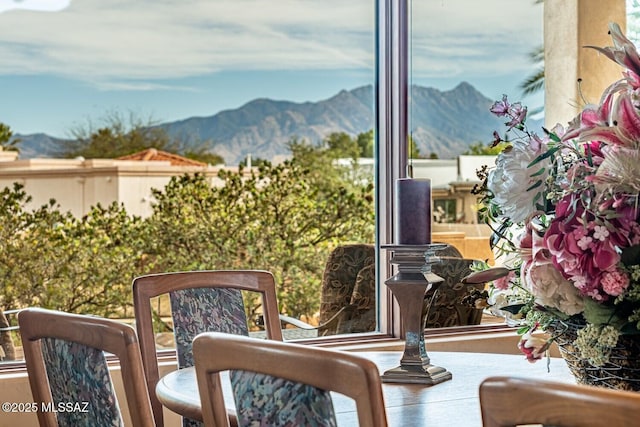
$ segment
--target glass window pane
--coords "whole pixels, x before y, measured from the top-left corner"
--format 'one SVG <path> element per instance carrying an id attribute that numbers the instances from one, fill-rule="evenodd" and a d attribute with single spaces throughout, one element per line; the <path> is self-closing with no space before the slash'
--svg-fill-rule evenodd
<path id="1" fill-rule="evenodd" d="M 67 296 L 86 288 L 88 279 L 121 293 L 94 312 L 131 321 L 129 287 L 133 276 L 158 271 L 194 269 L 249 268 L 272 270 L 277 279 L 281 309 L 289 316 L 314 324 L 328 319 L 321 314 L 322 282 L 325 265 L 333 248 L 346 244 L 374 244 L 373 167 L 375 60 L 375 2 L 331 0 L 195 0 L 186 2 L 91 0 L 53 0 L 46 2 L 17 1 L 0 3 L 0 83 L 5 101 L 0 106 L 0 120 L 21 142 L 17 166 L 9 173 L 8 161 L 1 164 L 0 189 L 19 181 L 32 202 L 16 193 L 22 214 L 56 199 L 61 219 L 69 210 L 75 219 L 57 222 L 51 213 L 46 214 L 51 223 L 38 231 L 55 233 L 53 225 L 75 226 L 74 233 L 86 233 L 80 221 L 96 204 L 122 203 L 127 214 L 139 215 L 143 223 L 156 216 L 149 226 L 159 232 L 135 235 L 143 240 L 154 234 L 161 239 L 144 248 L 124 246 L 134 238 L 120 241 L 121 252 L 108 259 L 102 245 L 111 237 L 107 231 L 90 261 L 87 253 L 48 249 L 30 264 L 32 282 L 47 285 L 30 287 L 25 280 L 0 295 L 0 309 L 37 305 L 72 311 L 91 312 L 90 304 L 73 305 Z M 132 162 L 146 159 L 148 147 L 164 151 L 204 163 L 184 170 L 201 173 L 216 191 L 198 193 L 200 181 L 177 181 L 178 169 L 139 174 Z M 69 273 L 52 267 L 55 253 L 66 253 L 66 260 L 76 267 Z M 110 277 L 96 276 L 91 268 L 107 270 L 122 260 L 128 264 Z M 296 156 L 288 183 L 277 181 L 285 176 L 277 166 Z M 155 139 L 160 146 L 147 146 L 148 128 L 166 133 L 167 139 Z M 94 161 L 90 159 L 139 154 L 120 163 Z M 36 252 L 24 240 L 5 240 L 17 242 L 12 249 Z M 86 146 L 61 142 L 79 138 L 99 151 L 83 151 Z M 242 192 L 241 203 L 222 203 L 235 191 Z M 142 230 L 138 224 L 120 222 L 120 231 Z M 163 190 L 173 181 L 172 195 L 160 196 L 151 189 Z M 265 173 L 258 170 L 263 159 L 272 163 Z M 8 276 L 26 277 L 25 271 L 15 269 Z M 96 172 L 106 164 L 118 173 Z M 259 317 L 259 307 L 251 306 L 248 314 Z M 15 139 L 0 140 L 8 151 Z M 350 294 L 347 302 L 336 302 L 339 308 L 352 304 Z M 11 238 L 25 235 L 18 226 Z M 130 152 L 118 152 L 121 141 Z M 375 330 L 375 297 L 371 313 Z M 161 155 L 167 169 L 172 159 Z M 233 180 L 237 175 L 245 182 L 244 187 Z M 71 236 L 69 227 L 57 237 Z M 137 146 L 132 135 L 145 139 Z M 49 260 L 49 266 L 38 265 L 39 260 Z M 220 169 L 227 172 L 226 178 L 217 176 Z M 253 165 L 255 178 L 247 171 Z M 166 215 L 156 215 L 161 206 Z"/>
<path id="2" fill-rule="evenodd" d="M 471 0 L 452 0 L 429 2 L 410 1 L 409 81 L 410 89 L 409 113 L 410 153 L 414 177 L 431 178 L 434 213 L 433 240 L 448 243 L 456 247 L 468 261 L 488 259 L 491 264 L 495 263 L 489 244 L 490 228 L 479 221 L 475 208 L 476 198 L 471 192 L 478 179 L 476 171 L 484 165 L 492 165 L 495 157 L 488 155 L 494 129 L 502 133 L 504 124 L 489 112 L 489 107 L 505 93 L 511 101 L 522 101 L 530 110 L 530 125 L 542 124 L 544 89 L 537 73 L 542 70 L 543 23 L 541 2 L 530 1 L 514 3 L 508 0 L 475 1 Z M 441 290 L 429 312 L 428 325 L 433 327 L 498 322 L 503 321 L 471 307 L 465 307 L 462 301 L 470 291 L 453 280 L 451 285 L 457 289 Z M 462 274 L 457 267 L 443 267 L 447 275 Z M 523 86 L 529 79 L 531 93 L 526 95 Z"/>

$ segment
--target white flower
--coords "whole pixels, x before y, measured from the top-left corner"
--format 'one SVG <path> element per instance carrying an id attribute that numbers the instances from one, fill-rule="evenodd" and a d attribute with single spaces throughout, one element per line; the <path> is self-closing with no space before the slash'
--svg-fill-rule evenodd
<path id="1" fill-rule="evenodd" d="M 499 155 L 496 161 L 496 168 L 490 172 L 487 182 L 487 187 L 494 194 L 493 202 L 502 207 L 504 217 L 509 217 L 515 223 L 524 221 L 535 209 L 534 199 L 542 190 L 543 186 L 527 191 L 527 189 L 540 180 L 544 182 L 547 176 L 547 171 L 534 177 L 530 176 L 539 171 L 541 167 L 547 168 L 549 161 L 545 159 L 535 166 L 529 168 L 529 164 L 547 148 L 543 145 L 537 150 L 533 149 L 531 145 L 521 141 L 514 141 L 511 148 L 504 151 Z"/>
<path id="2" fill-rule="evenodd" d="M 538 303 L 544 306 L 555 308 L 564 313 L 570 315 L 578 314 L 584 310 L 584 300 L 577 288 L 571 282 L 566 280 L 553 264 L 549 263 L 538 263 L 534 261 L 524 271 L 524 280 L 526 284 L 535 296 Z"/>
<path id="3" fill-rule="evenodd" d="M 605 226 L 597 225 L 594 228 L 594 235 L 593 233 L 594 238 L 599 239 L 597 240 L 604 241 L 608 237 L 610 233 L 609 232 L 606 228 Z"/>

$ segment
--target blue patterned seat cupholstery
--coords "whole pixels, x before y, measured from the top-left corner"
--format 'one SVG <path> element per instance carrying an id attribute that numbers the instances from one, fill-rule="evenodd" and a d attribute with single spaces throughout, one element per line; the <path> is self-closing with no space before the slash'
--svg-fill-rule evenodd
<path id="1" fill-rule="evenodd" d="M 253 292 L 260 296 L 264 315 L 266 335 L 268 339 L 282 341 L 274 278 L 270 272 L 257 270 L 215 270 L 213 271 L 193 271 L 155 274 L 138 277 L 133 281 L 134 308 L 138 333 L 140 340 L 148 387 L 151 391 L 151 400 L 157 425 L 161 427 L 164 425 L 162 406 L 155 393 L 155 388 L 159 380 L 159 374 L 152 311 L 151 299 L 164 295 L 169 295 L 172 323 L 179 369 L 193 366 L 192 340 L 197 335 L 204 332 L 217 332 L 247 336 L 249 331 L 243 298 L 243 292 Z M 183 426 L 197 426 L 202 425 L 199 420 L 184 417 Z"/>
<path id="2" fill-rule="evenodd" d="M 259 341 L 253 338 L 217 333 L 203 333 L 194 338 L 193 350 L 203 418 L 207 427 L 225 427 L 229 425 L 219 372 L 229 371 L 239 427 L 264 426 L 284 427 L 293 426 L 331 427 L 337 426 L 335 410 L 330 392 L 335 392 L 352 399 L 356 406 L 359 425 L 365 427 L 386 427 L 387 421 L 379 371 L 373 362 L 354 353 L 344 352 L 287 342 Z"/>
<path id="3" fill-rule="evenodd" d="M 39 405 L 37 413 L 40 426 L 74 426 L 85 427 L 101 426 L 118 427 L 128 425 L 136 427 L 148 427 L 155 426 L 138 343 L 135 331 L 131 326 L 114 320 L 34 308 L 21 310 L 18 317 L 28 375 L 34 402 Z M 113 385 L 105 353 L 113 354 L 119 361 L 130 421 L 125 422 Z"/>

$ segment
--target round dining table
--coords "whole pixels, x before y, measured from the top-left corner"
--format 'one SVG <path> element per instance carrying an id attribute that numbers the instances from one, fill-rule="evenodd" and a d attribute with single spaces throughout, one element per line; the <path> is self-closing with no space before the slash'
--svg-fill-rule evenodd
<path id="1" fill-rule="evenodd" d="M 432 364 L 443 367 L 452 374 L 452 379 L 435 385 L 385 382 L 382 384 L 385 406 L 389 426 L 431 426 L 482 427 L 478 392 L 480 383 L 489 376 L 510 376 L 541 379 L 569 383 L 576 383 L 563 359 L 557 358 L 543 359 L 535 363 L 529 363 L 523 355 L 457 352 L 430 352 L 429 356 Z M 156 388 L 156 393 L 162 404 L 170 410 L 180 415 L 197 420 L 202 420 L 200 400 L 194 368 L 186 368 L 170 372 L 161 378 Z M 355 403 L 351 399 L 335 393 L 332 397 L 339 427 L 358 425 Z M 403 353 L 398 351 L 382 351 L 378 352 L 357 352 L 361 356 L 373 361 L 381 373 L 398 366 Z M 228 377 L 222 379 L 225 385 L 225 399 L 228 409 L 233 409 L 234 404 Z"/>

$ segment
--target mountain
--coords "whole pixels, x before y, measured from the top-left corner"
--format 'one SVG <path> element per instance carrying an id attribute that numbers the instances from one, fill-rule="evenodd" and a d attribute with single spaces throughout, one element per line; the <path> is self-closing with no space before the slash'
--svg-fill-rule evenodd
<path id="1" fill-rule="evenodd" d="M 344 132 L 353 135 L 373 129 L 373 90 L 371 85 L 348 91 L 344 90 L 329 99 L 317 102 L 296 103 L 266 99 L 256 99 L 237 109 L 223 111 L 211 117 L 195 117 L 161 125 L 172 136 L 194 144 L 205 141 L 211 141 L 209 146 L 211 151 L 222 156 L 228 164 L 236 164 L 249 154 L 255 157 L 270 159 L 288 154 L 286 143 L 293 138 L 304 139 L 314 143 L 319 141 L 332 132 Z"/>
<path id="2" fill-rule="evenodd" d="M 373 86 L 369 85 L 350 90 L 343 90 L 331 98 L 317 102 L 298 103 L 260 98 L 252 101 L 236 109 L 222 111 L 214 115 L 206 117 L 193 117 L 182 120 L 160 124 L 172 137 L 180 139 L 186 147 L 194 148 L 204 144 L 208 151 L 221 155 L 229 165 L 235 165 L 248 155 L 272 160 L 289 154 L 286 145 L 292 138 L 303 139 L 315 144 L 332 132 L 344 132 L 354 136 L 374 127 L 373 97 Z M 420 152 L 427 155 L 434 153 L 441 159 L 454 158 L 466 150 L 472 143 L 491 141 L 493 130 L 503 131 L 503 120 L 497 118 L 488 111 L 493 102 L 467 83 L 463 82 L 450 91 L 442 91 L 430 87 L 412 86 L 412 97 L 409 107 L 412 136 Z M 43 134 L 30 135 L 18 135 L 23 141 L 21 145 L 21 158 L 55 156 L 56 139 Z"/>
<path id="3" fill-rule="evenodd" d="M 14 135 L 21 140 L 20 144 L 17 146 L 20 150 L 19 159 L 27 159 L 41 157 L 56 157 L 59 150 L 59 145 L 62 140 L 43 133 L 35 133 L 37 134 L 22 135 L 18 134 Z"/>

